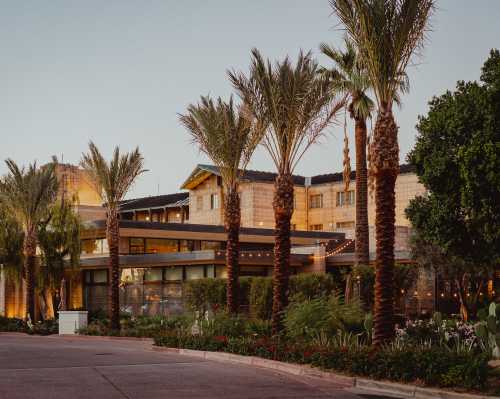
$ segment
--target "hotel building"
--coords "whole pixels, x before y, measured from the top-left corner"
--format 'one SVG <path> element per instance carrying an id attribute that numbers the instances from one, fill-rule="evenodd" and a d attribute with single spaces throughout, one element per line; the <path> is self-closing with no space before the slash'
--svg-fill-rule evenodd
<path id="1" fill-rule="evenodd" d="M 138 314 L 169 314 L 181 311 L 183 282 L 194 278 L 225 278 L 225 240 L 223 206 L 224 190 L 217 168 L 210 165 L 198 165 L 182 185 L 179 193 L 125 200 L 120 206 L 120 265 L 122 270 L 121 303 L 123 310 Z M 292 219 L 292 248 L 291 265 L 292 273 L 328 273 L 339 267 L 353 264 L 355 212 L 354 171 L 351 176 L 351 187 L 345 191 L 341 173 L 328 174 L 309 177 L 294 176 L 294 211 Z M 60 198 L 76 198 L 77 210 L 86 226 L 82 235 L 82 251 L 79 270 L 68 271 L 67 286 L 67 308 L 95 310 L 106 307 L 109 276 L 107 268 L 108 252 L 105 236 L 105 211 L 83 170 L 71 165 L 59 165 L 57 171 L 60 184 Z M 274 223 L 272 204 L 275 173 L 248 170 L 244 173 L 240 189 L 242 226 L 240 263 L 242 276 L 271 276 L 273 263 Z M 411 199 L 426 192 L 409 166 L 402 165 L 396 184 L 396 257 L 399 262 L 410 262 L 407 244 L 409 224 L 403 212 Z M 2 277 L 0 281 L 0 314 L 21 317 L 24 312 L 22 285 Z M 374 203 L 370 197 L 368 208 L 370 226 L 374 224 Z M 374 258 L 373 227 L 370 227 L 370 257 Z"/>

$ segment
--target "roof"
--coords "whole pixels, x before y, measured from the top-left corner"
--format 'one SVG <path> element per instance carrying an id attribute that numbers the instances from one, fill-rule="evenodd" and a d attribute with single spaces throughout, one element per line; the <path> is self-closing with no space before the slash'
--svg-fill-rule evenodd
<path id="1" fill-rule="evenodd" d="M 337 173 L 325 174 L 313 176 L 311 178 L 311 184 L 313 185 L 318 184 L 322 184 L 336 182 L 343 182 L 343 172 L 337 172 Z M 414 173 L 415 171 L 415 166 L 408 164 L 401 164 L 399 174 Z M 350 175 L 350 180 L 355 180 L 356 176 L 356 171 L 352 171 Z"/>
<path id="2" fill-rule="evenodd" d="M 190 223 L 168 223 L 144 221 L 122 220 L 119 221 L 119 227 L 123 228 L 153 230 L 180 231 L 184 231 L 204 233 L 225 233 L 225 228 L 221 225 L 192 224 Z M 340 232 L 310 231 L 304 231 L 296 230 L 290 232 L 292 237 L 310 238 L 320 240 L 332 240 L 345 241 L 345 234 Z M 242 227 L 240 230 L 240 235 L 275 236 L 275 229 Z M 106 223 L 105 219 L 86 222 L 86 227 L 90 229 L 105 229 Z"/>
<path id="3" fill-rule="evenodd" d="M 206 179 L 212 175 L 220 176 L 219 169 L 215 165 L 198 164 L 191 174 L 181 186 L 182 189 L 191 189 L 199 185 Z M 251 170 L 245 170 L 242 176 L 242 180 L 260 182 L 274 182 L 277 176 L 277 173 L 270 172 Z M 304 185 L 305 179 L 303 176 L 293 175 L 294 185 Z"/>
<path id="4" fill-rule="evenodd" d="M 186 180 L 181 187 L 183 189 L 192 189 L 201 184 L 206 179 L 212 175 L 221 176 L 218 169 L 215 165 L 198 164 L 194 170 Z M 277 173 L 252 170 L 246 170 L 243 174 L 242 179 L 247 181 L 264 182 L 274 182 L 277 176 Z M 322 184 L 334 182 L 343 182 L 343 172 L 338 172 L 336 173 L 317 175 L 311 177 L 311 185 Z M 400 174 L 408 173 L 412 173 L 416 170 L 412 165 L 404 164 L 400 166 Z M 293 180 L 295 185 L 301 186 L 305 186 L 306 178 L 303 176 L 297 175 L 293 175 Z M 351 180 L 354 180 L 356 176 L 356 171 L 351 171 Z"/>
<path id="5" fill-rule="evenodd" d="M 166 208 L 186 206 L 189 205 L 189 192 L 180 192 L 178 193 L 145 197 L 127 200 L 121 202 L 120 207 L 120 212 L 145 209 L 149 209 Z"/>

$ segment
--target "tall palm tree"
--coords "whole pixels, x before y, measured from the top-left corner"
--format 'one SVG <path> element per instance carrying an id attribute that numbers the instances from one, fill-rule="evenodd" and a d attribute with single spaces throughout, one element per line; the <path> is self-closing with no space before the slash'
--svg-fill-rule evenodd
<path id="1" fill-rule="evenodd" d="M 24 261 L 23 276 L 26 283 L 26 295 L 25 302 L 27 317 L 36 322 L 35 299 L 36 248 L 38 243 L 37 229 L 40 222 L 47 216 L 50 205 L 56 200 L 58 188 L 57 178 L 55 172 L 55 161 L 42 167 L 38 167 L 36 163 L 31 164 L 26 168 L 20 168 L 13 160 L 9 159 L 6 162 L 9 172 L 0 183 L 0 200 L 22 227 L 24 232 L 23 250 L 24 254 Z"/>
<path id="2" fill-rule="evenodd" d="M 377 102 L 377 116 L 373 138 L 370 147 L 370 173 L 374 174 L 376 202 L 376 233 L 377 249 L 375 295 L 374 344 L 379 346 L 393 338 L 394 332 L 393 309 L 394 305 L 393 290 L 394 249 L 395 231 L 395 184 L 399 169 L 398 128 L 396 124 L 392 109 L 407 66 L 415 52 L 423 47 L 425 36 L 434 7 L 435 0 L 330 0 L 331 6 L 345 28 L 348 36 L 353 42 L 363 58 Z"/>
<path id="3" fill-rule="evenodd" d="M 288 57 L 274 64 L 263 59 L 258 49 L 253 49 L 249 76 L 233 71 L 229 71 L 229 79 L 252 114 L 267 129 L 262 142 L 275 165 L 277 173 L 273 203 L 276 230 L 274 254 L 273 295 L 273 309 L 272 324 L 274 334 L 282 330 L 282 313 L 288 302 L 288 290 L 290 255 L 290 224 L 293 208 L 294 183 L 292 173 L 307 149 L 320 138 L 324 130 L 332 121 L 337 112 L 342 108 L 344 102 L 337 99 L 331 87 L 331 81 L 318 73 L 319 67 L 309 53 L 300 53 L 294 66 Z"/>
<path id="4" fill-rule="evenodd" d="M 81 166 L 87 173 L 91 183 L 95 188 L 105 205 L 107 213 L 106 228 L 106 234 L 109 250 L 109 268 L 111 278 L 109 292 L 109 314 L 112 330 L 120 330 L 119 310 L 120 312 L 119 299 L 120 266 L 119 261 L 119 222 L 118 217 L 119 205 L 139 175 L 146 171 L 143 168 L 143 158 L 138 148 L 131 152 L 123 154 L 120 153 L 119 147 L 115 148 L 112 158 L 108 163 L 94 143 L 90 141 L 88 153 L 82 155 Z"/>
<path id="5" fill-rule="evenodd" d="M 367 120 L 370 116 L 374 106 L 373 102 L 367 93 L 370 88 L 370 80 L 361 58 L 351 40 L 345 38 L 345 51 L 339 50 L 325 43 L 320 44 L 320 51 L 334 62 L 334 67 L 330 69 L 323 68 L 322 72 L 335 81 L 338 88 L 348 95 L 349 102 L 348 109 L 350 117 L 355 123 L 356 178 L 355 182 L 356 188 L 356 198 L 355 202 L 356 210 L 355 243 L 355 264 L 369 264 L 369 238 L 368 215 L 368 178 L 366 153 L 367 141 Z M 349 172 L 347 178 L 347 188 L 349 181 Z"/>
<path id="6" fill-rule="evenodd" d="M 239 234 L 241 218 L 240 201 L 238 190 L 241 177 L 248 164 L 253 153 L 261 138 L 263 130 L 258 122 L 250 116 L 243 105 L 235 109 L 232 96 L 227 104 L 220 97 L 215 101 L 208 97 L 201 97 L 200 103 L 193 105 L 189 105 L 185 115 L 180 115 L 180 120 L 189 132 L 193 140 L 218 168 L 223 182 L 225 194 L 224 199 L 224 218 L 227 235 L 226 255 L 227 275 L 227 308 L 230 313 L 237 313 L 239 308 L 239 300 L 238 296 L 239 288 Z"/>

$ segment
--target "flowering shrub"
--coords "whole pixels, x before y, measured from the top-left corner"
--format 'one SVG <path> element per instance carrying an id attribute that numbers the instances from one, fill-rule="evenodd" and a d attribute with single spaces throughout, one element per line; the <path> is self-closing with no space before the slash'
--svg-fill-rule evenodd
<path id="1" fill-rule="evenodd" d="M 407 344 L 424 344 L 442 346 L 452 349 L 468 348 L 470 350 L 479 348 L 479 343 L 478 338 L 475 333 L 473 325 L 459 320 L 443 320 L 439 317 L 435 317 L 429 320 L 408 320 L 403 328 L 396 328 L 396 333 L 397 341 Z"/>
<path id="2" fill-rule="evenodd" d="M 483 389 L 486 385 L 488 373 L 487 355 L 472 351 L 459 353 L 442 347 L 411 346 L 403 347 L 394 344 L 377 351 L 367 346 L 350 347 L 336 346 L 325 348 L 311 346 L 276 338 L 229 337 L 221 336 L 184 335 L 171 332 L 155 337 L 155 344 L 161 346 L 233 353 L 241 355 L 256 356 L 268 359 L 311 365 L 352 375 L 403 382 L 416 382 L 431 386 L 477 389 Z"/>

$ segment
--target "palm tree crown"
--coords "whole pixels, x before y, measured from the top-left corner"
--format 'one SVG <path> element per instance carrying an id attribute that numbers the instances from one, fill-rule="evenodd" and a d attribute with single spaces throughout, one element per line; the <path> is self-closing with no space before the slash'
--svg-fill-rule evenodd
<path id="1" fill-rule="evenodd" d="M 243 172 L 246 168 L 255 149 L 261 140 L 263 130 L 261 126 L 249 113 L 244 105 L 236 108 L 231 97 L 228 103 L 219 98 L 215 101 L 208 96 L 202 96 L 198 104 L 188 106 L 186 114 L 178 116 L 181 122 L 189 132 L 193 140 L 199 147 L 214 163 L 218 168 L 224 184 L 228 190 L 236 187 Z"/>
<path id="2" fill-rule="evenodd" d="M 146 171 L 143 167 L 143 158 L 138 148 L 129 153 L 124 154 L 120 154 L 119 146 L 115 148 L 111 161 L 108 163 L 104 158 L 95 144 L 92 142 L 89 143 L 89 152 L 82 156 L 81 165 L 88 175 L 90 181 L 109 210 L 117 212 L 120 201 L 123 200 L 138 176 Z"/>
<path id="3" fill-rule="evenodd" d="M 0 199 L 4 206 L 15 218 L 22 225 L 25 232 L 32 231 L 36 228 L 38 223 L 47 216 L 49 207 L 56 199 L 58 188 L 57 178 L 55 172 L 55 162 L 46 165 L 42 167 L 38 167 L 36 163 L 31 164 L 26 168 L 20 168 L 13 160 L 9 159 L 6 162 L 9 172 L 0 184 Z"/>
<path id="4" fill-rule="evenodd" d="M 345 52 L 326 43 L 320 43 L 320 51 L 334 62 L 334 67 L 330 69 L 326 68 L 320 68 L 320 73 L 324 74 L 335 82 L 335 87 L 349 97 L 350 104 L 348 109 L 352 118 L 360 118 L 365 119 L 369 118 L 374 106 L 373 100 L 369 97 L 367 93 L 371 88 L 371 83 L 364 65 L 360 56 L 351 40 L 345 37 Z"/>
<path id="5" fill-rule="evenodd" d="M 231 82 L 255 118 L 261 122 L 267 128 L 263 140 L 263 144 L 274 162 L 279 174 L 291 174 L 299 161 L 308 148 L 319 139 L 325 129 L 332 121 L 337 112 L 343 107 L 343 101 L 339 101 L 336 97 L 330 80 L 318 74 L 319 69 L 318 65 L 312 58 L 310 52 L 306 53 L 300 52 L 295 67 L 287 56 L 283 61 L 272 65 L 270 61 L 265 61 L 257 49 L 252 49 L 252 60 L 249 77 L 234 71 L 228 72 Z"/>

